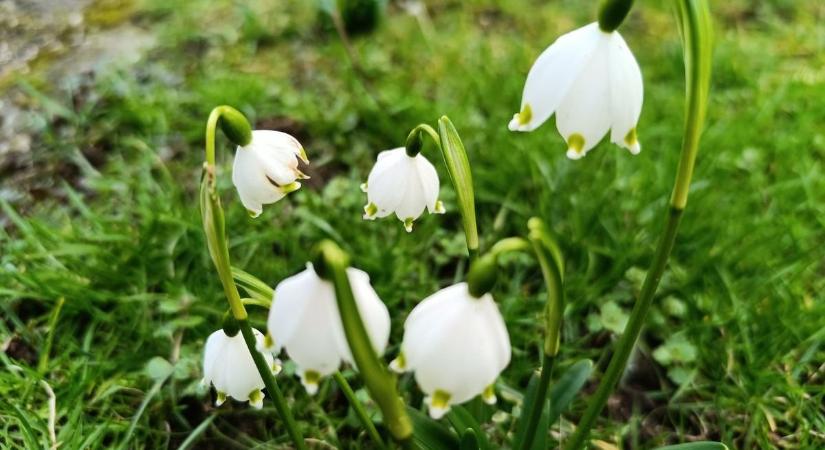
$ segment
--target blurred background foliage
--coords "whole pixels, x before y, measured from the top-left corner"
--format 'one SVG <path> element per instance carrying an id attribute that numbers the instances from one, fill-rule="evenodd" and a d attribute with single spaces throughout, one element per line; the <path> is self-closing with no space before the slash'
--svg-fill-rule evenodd
<path id="1" fill-rule="evenodd" d="M 561 369 L 586 356 L 598 363 L 585 394 L 594 390 L 606 352 L 623 328 L 660 230 L 678 155 L 683 117 L 683 66 L 674 16 L 667 2 L 639 1 L 621 31 L 642 66 L 646 92 L 639 133 L 644 152 L 635 157 L 605 142 L 581 162 L 568 161 L 552 120 L 532 134 L 512 134 L 505 126 L 518 107 L 525 76 L 536 56 L 559 35 L 594 20 L 596 2 L 519 0 L 489 1 L 256 0 L 252 1 L 70 0 L 0 1 L 0 356 L 0 447 L 30 448 L 50 445 L 48 387 L 55 394 L 55 439 L 65 448 L 289 448 L 272 406 L 259 413 L 237 404 L 214 408 L 210 392 L 199 386 L 201 347 L 227 306 L 205 250 L 196 201 L 206 115 L 216 104 L 233 104 L 259 127 L 291 132 L 303 143 L 312 161 L 306 186 L 250 221 L 230 184 L 231 149 L 224 141 L 218 154 L 234 263 L 272 284 L 302 269 L 310 247 L 322 238 L 333 238 L 353 255 L 354 264 L 368 272 L 394 319 L 389 358 L 396 354 L 406 313 L 424 296 L 464 276 L 464 244 L 451 186 L 433 148 L 423 150 L 438 166 L 448 215 L 423 217 L 409 236 L 396 220 L 362 221 L 363 194 L 358 190 L 379 150 L 401 146 L 410 128 L 448 114 L 461 134 L 473 165 L 482 247 L 504 236 L 523 234 L 528 216 L 541 216 L 557 234 L 567 257 L 568 300 Z M 720 439 L 735 448 L 825 448 L 825 172 L 825 5 L 818 1 L 713 2 L 717 44 L 708 120 L 687 213 L 649 325 L 623 381 L 593 435 L 597 448 L 640 448 L 693 439 Z M 509 325 L 515 358 L 501 379 L 499 408 L 471 404 L 495 443 L 507 443 L 520 408 L 518 396 L 538 362 L 543 291 L 540 274 L 527 257 L 514 257 L 494 292 Z M 307 398 L 288 365 L 280 379 L 307 435 L 318 439 L 318 447 L 372 448 L 336 385 L 327 382 L 317 397 Z M 585 404 L 580 398 L 547 433 L 559 442 L 568 436 Z M 409 376 L 400 383 L 407 399 L 417 408 L 422 397 Z M 262 328 L 266 311 L 256 309 L 252 320 Z"/>

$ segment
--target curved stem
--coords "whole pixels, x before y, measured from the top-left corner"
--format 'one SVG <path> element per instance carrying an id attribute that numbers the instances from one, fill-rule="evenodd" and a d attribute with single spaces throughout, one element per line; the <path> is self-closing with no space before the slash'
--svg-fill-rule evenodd
<path id="1" fill-rule="evenodd" d="M 263 357 L 256 349 L 257 344 L 248 321 L 248 316 L 233 277 L 227 242 L 224 215 L 217 189 L 215 159 L 215 142 L 217 126 L 222 115 L 227 114 L 234 116 L 232 121 L 237 121 L 240 113 L 227 106 L 221 106 L 214 109 L 208 119 L 206 133 L 206 160 L 204 164 L 204 175 L 201 183 L 200 198 L 201 214 L 209 252 L 219 276 L 233 316 L 238 321 L 247 347 L 284 423 L 288 433 L 298 450 L 305 450 L 306 446 L 300 431 L 270 369 Z M 243 140 L 243 130 L 236 135 L 231 123 L 223 130 L 236 136 L 236 140 Z"/>
<path id="2" fill-rule="evenodd" d="M 675 243 L 678 227 L 685 207 L 705 116 L 711 69 L 711 25 L 707 0 L 679 0 L 678 11 L 685 55 L 686 91 L 686 121 L 681 155 L 670 203 L 667 220 L 653 260 L 644 282 L 642 290 L 602 380 L 579 423 L 578 428 L 568 444 L 568 449 L 575 450 L 583 447 L 591 429 L 619 380 L 639 336 L 653 301 L 654 295 L 666 267 L 668 258 Z"/>
<path id="3" fill-rule="evenodd" d="M 304 450 L 307 448 L 300 430 L 291 413 L 284 397 L 266 361 L 263 356 L 256 348 L 257 342 L 250 325 L 248 319 L 238 320 L 239 327 L 245 342 L 250 352 L 257 369 L 261 375 L 265 385 L 275 404 L 276 408 L 284 422 L 288 433 L 290 437 L 293 441 L 297 449 Z"/>
<path id="4" fill-rule="evenodd" d="M 365 327 L 357 306 L 347 273 L 350 257 L 332 241 L 325 240 L 319 244 L 320 261 L 316 266 L 327 280 L 333 283 L 338 308 L 346 339 L 351 351 L 355 365 L 368 391 L 384 415 L 384 421 L 394 439 L 400 443 L 412 440 L 413 427 L 404 404 L 396 389 L 397 381 L 396 377 L 388 371 L 385 365 L 379 360 Z"/>
<path id="5" fill-rule="evenodd" d="M 560 346 L 560 336 L 563 319 L 564 297 L 563 274 L 563 259 L 560 251 L 556 243 L 542 221 L 537 218 L 532 218 L 528 221 L 529 239 L 541 269 L 548 295 L 544 311 L 545 329 L 541 374 L 532 408 L 527 415 L 527 423 L 521 450 L 528 450 L 532 448 L 538 426 L 543 412 L 551 376 L 552 368 Z"/>
<path id="6" fill-rule="evenodd" d="M 374 424 L 370 418 L 361 402 L 359 401 L 351 387 L 343 375 L 339 372 L 334 372 L 333 377 L 338 384 L 347 399 L 364 427 L 371 438 L 381 449 L 387 449 L 386 445 L 377 430 Z"/>
<path id="7" fill-rule="evenodd" d="M 422 123 L 413 128 L 408 135 L 405 146 L 406 146 L 407 154 L 412 157 L 416 156 L 420 151 L 423 146 L 423 141 L 422 136 L 425 132 L 432 140 L 441 152 L 441 144 L 438 134 L 430 125 Z"/>
<path id="8" fill-rule="evenodd" d="M 542 415 L 551 378 L 555 357 L 544 353 L 542 360 L 541 375 L 532 409 L 527 414 L 527 424 L 525 430 L 524 438 L 521 446 L 521 450 L 528 450 L 532 448 L 539 423 Z M 540 432 L 547 432 L 543 430 Z"/>

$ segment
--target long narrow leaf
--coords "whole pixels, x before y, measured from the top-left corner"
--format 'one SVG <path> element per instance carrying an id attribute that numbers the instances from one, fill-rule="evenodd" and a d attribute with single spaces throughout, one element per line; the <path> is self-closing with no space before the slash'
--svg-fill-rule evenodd
<path id="1" fill-rule="evenodd" d="M 465 148 L 454 126 L 447 117 L 443 116 L 439 121 L 439 133 L 441 141 L 441 151 L 457 196 L 459 209 L 461 214 L 468 248 L 471 255 L 478 252 L 479 240 L 476 222 L 474 191 L 470 166 Z"/>
<path id="2" fill-rule="evenodd" d="M 461 439 L 460 446 L 460 450 L 481 450 L 478 439 L 475 432 L 472 428 L 468 428 L 463 434 Z"/>
<path id="3" fill-rule="evenodd" d="M 522 448 L 527 426 L 527 420 L 524 420 L 524 415 L 533 410 L 536 400 L 537 392 L 540 379 L 539 374 L 535 373 L 531 376 L 521 407 L 522 415 L 518 421 L 512 448 L 517 449 Z M 545 449 L 546 445 L 547 415 L 550 411 L 547 407 L 547 400 L 544 405 L 543 412 L 537 430 L 543 430 L 534 438 L 532 449 Z"/>
<path id="4" fill-rule="evenodd" d="M 591 374 L 593 369 L 593 361 L 586 359 L 577 362 L 567 370 L 551 388 L 549 393 L 550 403 L 549 423 L 552 424 L 556 422 L 567 407 L 584 385 Z"/>
<path id="5" fill-rule="evenodd" d="M 447 418 L 457 433 L 463 433 L 468 429 L 475 431 L 475 437 L 481 450 L 489 450 L 491 447 L 481 426 L 472 414 L 464 407 L 456 405 L 451 407 L 451 409 L 447 416 Z"/>
<path id="6" fill-rule="evenodd" d="M 456 435 L 439 423 L 431 419 L 423 413 L 413 408 L 408 407 L 407 412 L 414 426 L 413 438 L 418 447 L 424 450 L 454 450 L 459 448 L 460 442 Z"/>
<path id="7" fill-rule="evenodd" d="M 705 441 L 701 441 L 699 442 L 685 443 L 656 448 L 655 450 L 726 450 L 729 448 L 724 444 L 719 442 Z"/>

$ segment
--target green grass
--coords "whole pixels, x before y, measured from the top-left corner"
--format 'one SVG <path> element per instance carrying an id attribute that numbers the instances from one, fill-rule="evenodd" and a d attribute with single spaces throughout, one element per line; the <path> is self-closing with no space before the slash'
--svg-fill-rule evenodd
<path id="1" fill-rule="evenodd" d="M 588 356 L 603 365 L 622 315 L 628 313 L 662 224 L 680 146 L 684 87 L 680 46 L 672 10 L 653 1 L 639 1 L 622 31 L 642 67 L 646 90 L 639 134 L 644 151 L 636 158 L 605 142 L 580 162 L 568 162 L 552 121 L 531 134 L 511 134 L 505 126 L 518 106 L 525 74 L 538 53 L 561 33 L 593 20 L 595 6 L 572 1 L 430 1 L 431 28 L 393 6 L 377 32 L 352 39 L 360 58 L 361 74 L 353 71 L 337 36 L 320 31 L 312 4 L 300 1 L 212 2 L 197 0 L 173 7 L 151 0 L 137 4 L 132 21 L 158 35 L 157 46 L 134 68 L 104 72 L 71 88 L 49 88 L 35 74 L 20 79 L 16 89 L 29 100 L 34 143 L 23 170 L 36 176 L 22 179 L 4 168 L 0 206 L 0 344 L 0 449 L 48 446 L 46 381 L 56 395 L 56 436 L 62 448 L 228 448 L 289 448 L 289 441 L 270 402 L 261 414 L 237 404 L 214 408 L 210 392 L 198 387 L 203 340 L 217 327 L 227 305 L 206 252 L 196 201 L 206 115 L 222 102 L 237 107 L 261 127 L 277 127 L 297 135 L 312 160 L 309 184 L 250 221 L 229 182 L 231 148 L 223 140 L 218 156 L 234 264 L 273 284 L 302 268 L 314 243 L 331 237 L 352 254 L 355 266 L 367 271 L 394 319 L 389 357 L 396 354 L 405 315 L 424 296 L 464 276 L 464 244 L 453 194 L 443 164 L 437 164 L 448 215 L 424 217 L 409 236 L 397 220 L 362 221 L 363 194 L 358 190 L 379 150 L 400 146 L 410 128 L 448 114 L 466 143 L 473 169 L 482 246 L 525 231 L 528 217 L 541 216 L 559 237 L 567 259 L 568 304 L 560 368 Z M 593 437 L 628 449 L 700 438 L 722 440 L 737 449 L 825 447 L 825 281 L 825 52 L 825 8 L 816 1 L 773 1 L 754 6 L 739 0 L 714 6 L 717 42 L 708 123 L 680 236 L 634 366 L 595 429 Z M 538 361 L 543 293 L 539 270 L 526 257 L 512 259 L 494 293 L 509 324 L 514 356 L 500 383 L 522 391 Z M 288 366 L 279 380 L 307 436 L 347 449 L 372 448 L 335 383 L 326 382 L 317 398 L 307 398 Z M 486 423 L 492 442 L 503 443 L 512 427 L 513 404 L 502 398 L 496 418 Z M 173 362 L 175 371 L 156 388 L 146 364 L 157 356 Z M 586 403 L 579 397 L 551 434 L 567 436 Z M 406 376 L 400 385 L 416 407 L 422 395 Z M 265 310 L 252 309 L 253 322 L 262 328 Z M 436 163 L 437 153 L 429 146 L 423 151 Z M 366 397 L 356 376 L 350 382 Z M 477 408 L 487 418 L 494 410 Z"/>

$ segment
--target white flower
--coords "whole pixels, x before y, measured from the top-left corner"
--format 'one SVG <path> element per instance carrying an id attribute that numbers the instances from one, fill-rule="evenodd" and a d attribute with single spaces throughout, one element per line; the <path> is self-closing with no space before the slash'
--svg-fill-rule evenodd
<path id="1" fill-rule="evenodd" d="M 511 131 L 531 131 L 543 123 L 555 113 L 557 128 L 568 144 L 567 156 L 572 159 L 578 159 L 595 146 L 610 129 L 611 141 L 626 148 L 633 154 L 639 154 L 640 148 L 636 133 L 636 127 L 641 111 L 643 99 L 643 83 L 639 66 L 624 40 L 617 31 L 607 32 L 601 30 L 596 22 L 560 37 L 540 55 L 530 70 L 524 88 L 520 113 L 515 114 L 509 125 Z"/>
<path id="2" fill-rule="evenodd" d="M 511 353 L 509 337 L 502 317 L 491 295 L 486 293 L 478 299 L 469 294 L 467 283 L 460 283 L 441 290 L 426 298 L 413 309 L 406 321 L 401 353 L 390 365 L 396 371 L 413 370 L 417 383 L 426 394 L 430 415 L 436 419 L 442 417 L 449 409 L 451 405 L 465 402 L 480 394 L 485 401 L 491 404 L 496 401 L 493 383 L 510 361 Z"/>
<path id="3" fill-rule="evenodd" d="M 342 361 L 353 363 L 353 359 L 345 336 L 332 283 L 319 277 L 310 263 L 305 270 L 284 280 L 276 286 L 268 320 L 268 330 L 271 337 L 269 348 L 277 353 L 283 347 L 297 366 L 297 372 L 308 394 L 316 394 L 320 378 L 336 372 Z M 375 350 L 379 354 L 383 354 L 388 342 L 390 330 L 390 317 L 387 309 L 370 284 L 368 275 L 360 269 L 348 268 L 347 273 L 362 320 Z"/>
<path id="4" fill-rule="evenodd" d="M 369 175 L 367 183 L 361 187 L 368 195 L 368 202 L 365 208 L 364 219 L 382 218 L 394 213 L 403 222 L 407 232 L 412 231 L 413 221 L 419 217 L 426 208 L 431 213 L 444 213 L 443 204 L 438 200 L 439 180 L 435 167 L 420 153 L 413 157 L 408 156 L 404 147 L 380 152 L 376 163 Z"/>
<path id="5" fill-rule="evenodd" d="M 204 377 L 202 382 L 206 385 L 212 384 L 217 392 L 216 406 L 220 406 L 225 401 L 227 396 L 232 397 L 239 401 L 249 401 L 250 405 L 256 408 L 262 408 L 264 394 L 262 390 L 265 386 L 240 332 L 230 338 L 221 328 L 210 335 L 206 342 L 203 364 Z M 265 360 L 273 372 L 277 373 L 280 369 L 271 354 L 263 353 Z M 259 331 L 252 329 L 259 346 L 264 342 L 264 336 Z"/>
<path id="6" fill-rule="evenodd" d="M 246 209 L 255 217 L 261 214 L 263 205 L 276 202 L 287 194 L 300 188 L 300 183 L 295 180 L 309 178 L 298 169 L 299 160 L 308 163 L 307 155 L 300 143 L 289 134 L 268 130 L 254 130 L 249 144 L 245 146 L 238 146 L 235 156 L 232 175 L 232 180 Z"/>

